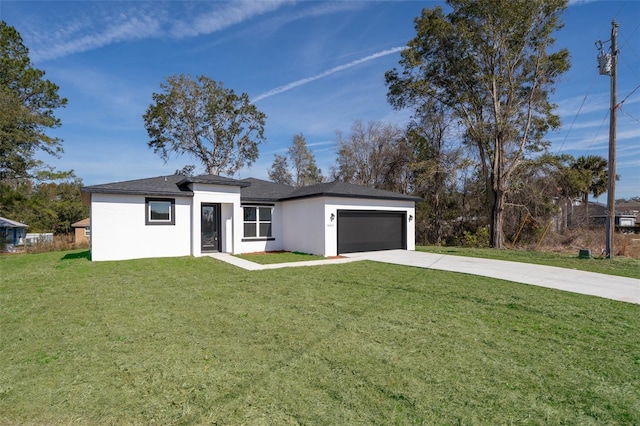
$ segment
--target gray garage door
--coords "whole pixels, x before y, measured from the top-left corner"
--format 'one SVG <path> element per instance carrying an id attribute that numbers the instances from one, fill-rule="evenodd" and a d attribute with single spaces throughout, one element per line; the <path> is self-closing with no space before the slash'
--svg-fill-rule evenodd
<path id="1" fill-rule="evenodd" d="M 390 211 L 368 211 L 338 210 L 337 233 L 338 254 L 355 252 L 400 249 L 406 249 L 406 213 Z"/>

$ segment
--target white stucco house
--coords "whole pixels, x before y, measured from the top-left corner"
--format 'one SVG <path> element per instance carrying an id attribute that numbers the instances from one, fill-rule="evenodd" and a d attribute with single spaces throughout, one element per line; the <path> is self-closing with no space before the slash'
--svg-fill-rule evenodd
<path id="1" fill-rule="evenodd" d="M 252 178 L 239 180 L 212 175 L 189 177 L 172 175 L 82 187 L 82 203 L 90 208 L 91 259 L 95 261 L 118 260 L 153 257 L 201 256 L 211 252 L 223 252 L 235 254 L 268 251 L 296 251 L 321 255 L 328 257 L 350 252 L 395 249 L 415 250 L 415 204 L 420 198 L 338 182 L 324 183 L 307 187 L 297 188 Z"/>

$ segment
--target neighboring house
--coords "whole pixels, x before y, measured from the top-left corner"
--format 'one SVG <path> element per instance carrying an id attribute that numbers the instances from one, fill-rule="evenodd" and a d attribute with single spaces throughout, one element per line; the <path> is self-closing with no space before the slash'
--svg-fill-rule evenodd
<path id="1" fill-rule="evenodd" d="M 623 214 L 627 215 L 631 215 L 637 218 L 640 213 L 640 201 L 629 201 L 625 202 L 616 202 L 616 210 Z"/>
<path id="2" fill-rule="evenodd" d="M 54 240 L 54 233 L 27 233 L 24 239 L 25 245 L 29 246 L 38 245 L 43 245 L 52 244 Z"/>
<path id="3" fill-rule="evenodd" d="M 622 227 L 635 227 L 636 234 L 640 231 L 640 201 L 629 201 L 627 202 L 622 202 L 616 203 L 616 210 L 620 216 L 619 223 L 618 222 L 618 218 L 616 218 L 616 224 Z"/>
<path id="4" fill-rule="evenodd" d="M 615 219 L 614 223 L 616 227 L 627 228 L 627 227 L 632 228 L 636 226 L 636 215 L 622 214 L 616 211 Z M 592 223 L 599 225 L 606 225 L 606 222 L 608 215 L 601 215 L 592 217 Z"/>
<path id="5" fill-rule="evenodd" d="M 625 228 L 634 228 L 636 225 L 636 220 L 638 215 L 638 211 L 631 208 L 629 203 L 615 203 L 615 219 L 614 223 L 616 227 Z M 590 213 L 590 223 L 596 225 L 605 225 L 608 215 L 608 209 L 605 204 L 601 204 L 599 209 L 595 210 L 593 214 Z"/>
<path id="6" fill-rule="evenodd" d="M 394 249 L 415 250 L 415 204 L 420 198 L 338 182 L 325 183 L 301 188 L 296 188 L 253 178 L 240 180 L 211 175 L 188 177 L 173 175 L 83 187 L 82 192 L 83 205 L 90 207 L 91 258 L 98 261 L 153 257 L 200 256 L 208 252 L 242 253 L 285 250 L 332 256 L 349 252 Z"/>
<path id="7" fill-rule="evenodd" d="M 583 202 L 579 199 L 570 200 L 564 199 L 555 201 L 559 208 L 559 212 L 554 218 L 555 223 L 554 230 L 560 230 L 573 227 L 589 225 L 604 226 L 608 215 L 608 209 L 606 204 L 590 201 L 586 210 Z M 633 228 L 638 226 L 638 219 L 640 207 L 640 203 L 634 202 L 615 203 L 615 223 L 616 227 L 625 228 Z M 588 210 L 588 220 L 585 216 Z"/>
<path id="8" fill-rule="evenodd" d="M 74 244 L 81 244 L 90 242 L 90 218 L 87 218 L 71 224 L 71 227 L 74 228 Z"/>
<path id="9" fill-rule="evenodd" d="M 26 229 L 28 226 L 22 223 L 5 218 L 0 217 L 0 250 L 8 251 L 12 252 L 16 250 L 16 246 L 23 245 L 26 235 Z"/>

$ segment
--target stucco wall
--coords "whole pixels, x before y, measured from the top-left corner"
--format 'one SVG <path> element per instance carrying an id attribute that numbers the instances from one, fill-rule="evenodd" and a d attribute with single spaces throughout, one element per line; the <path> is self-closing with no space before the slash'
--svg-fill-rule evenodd
<path id="1" fill-rule="evenodd" d="M 325 221 L 330 220 L 325 216 L 324 201 L 322 198 L 307 198 L 305 199 L 287 201 L 283 203 L 283 213 L 282 218 L 284 230 L 283 243 L 283 249 L 289 251 L 296 251 L 320 255 L 325 255 Z"/>
<path id="2" fill-rule="evenodd" d="M 138 258 L 165 257 L 186 256 L 191 254 L 191 199 L 187 197 L 175 198 L 175 225 L 145 225 L 145 196 L 101 194 L 93 193 L 91 197 L 91 258 L 95 261 L 133 259 Z"/>

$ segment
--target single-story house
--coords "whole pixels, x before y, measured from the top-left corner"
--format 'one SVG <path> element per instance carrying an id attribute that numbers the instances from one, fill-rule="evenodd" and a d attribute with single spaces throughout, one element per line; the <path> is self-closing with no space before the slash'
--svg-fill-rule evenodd
<path id="1" fill-rule="evenodd" d="M 415 250 L 415 203 L 421 198 L 339 182 L 324 183 L 298 188 L 253 178 L 239 180 L 213 175 L 190 177 L 172 175 L 82 187 L 82 203 L 90 209 L 91 258 L 97 261 L 152 257 L 201 256 L 209 252 L 243 253 L 286 250 L 322 255 L 328 257 L 350 252 L 395 249 Z"/>
<path id="2" fill-rule="evenodd" d="M 90 218 L 86 218 L 71 224 L 71 227 L 74 228 L 74 243 L 79 244 L 88 243 L 90 240 Z"/>
<path id="3" fill-rule="evenodd" d="M 16 246 L 23 245 L 26 235 L 26 228 L 29 227 L 25 224 L 2 217 L 0 217 L 0 250 L 13 251 L 15 250 Z"/>

